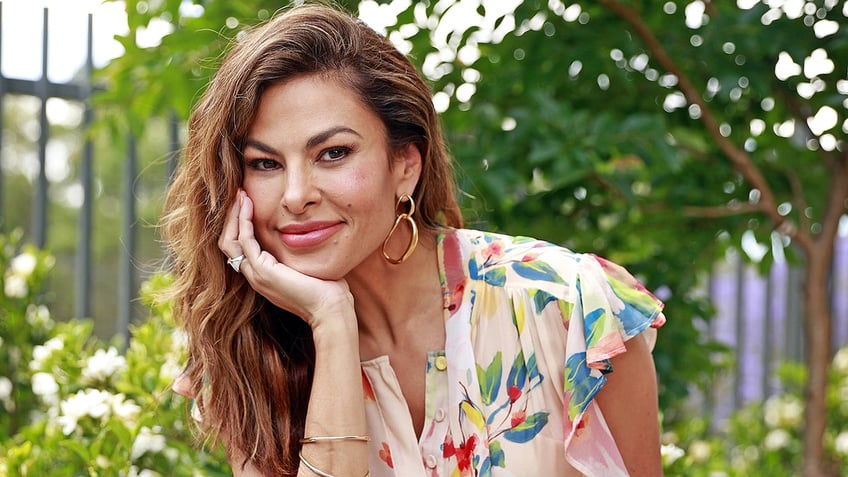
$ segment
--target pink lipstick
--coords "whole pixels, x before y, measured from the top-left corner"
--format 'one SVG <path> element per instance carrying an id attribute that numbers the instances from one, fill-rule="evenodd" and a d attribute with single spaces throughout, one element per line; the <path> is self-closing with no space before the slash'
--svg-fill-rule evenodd
<path id="1" fill-rule="evenodd" d="M 304 248 L 317 246 L 328 239 L 342 228 L 343 223 L 336 221 L 315 221 L 288 225 L 279 229 L 280 236 L 285 245 L 292 248 Z"/>

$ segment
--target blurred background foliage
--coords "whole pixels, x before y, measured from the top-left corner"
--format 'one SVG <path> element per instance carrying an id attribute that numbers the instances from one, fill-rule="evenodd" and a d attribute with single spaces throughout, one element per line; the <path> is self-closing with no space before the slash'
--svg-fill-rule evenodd
<path id="1" fill-rule="evenodd" d="M 734 359 L 728 349 L 710 340 L 705 330 L 714 310 L 705 292 L 711 267 L 731 249 L 766 271 L 776 258 L 801 263 L 833 253 L 833 241 L 848 200 L 848 161 L 845 150 L 848 55 L 846 3 L 830 0 L 785 2 L 745 0 L 734 2 L 608 0 L 569 2 L 555 0 L 477 1 L 347 1 L 338 3 L 368 19 L 404 50 L 430 81 L 457 166 L 463 209 L 469 226 L 543 238 L 577 250 L 595 252 L 628 267 L 666 302 L 669 318 L 655 352 L 666 420 L 677 423 L 687 416 L 686 398 L 693 389 L 703 389 Z M 227 47 L 247 27 L 270 18 L 285 2 L 261 0 L 125 0 L 129 32 L 118 38 L 126 52 L 95 74 L 103 88 L 96 97 L 97 122 L 90 134 L 112 145 L 121 143 L 131 131 L 139 138 L 142 154 L 142 237 L 136 264 L 154 272 L 162 255 L 153 230 L 166 180 L 169 142 L 165 125 L 170 116 L 184 121 Z M 101 162 L 98 202 L 103 219 L 97 230 L 96 256 L 106 268 L 114 256 L 117 221 L 110 213 L 119 196 L 122 151 L 102 145 L 115 160 Z M 165 25 L 167 32 L 155 46 L 138 46 L 138 33 Z M 51 250 L 71 250 L 64 233 L 52 233 Z M 25 223 L 28 212 L 23 207 L 5 219 L 9 224 Z M 829 313 L 806 317 L 815 327 L 828 322 Z M 826 270 L 806 281 L 826 284 Z M 109 287 L 110 272 L 99 269 L 103 287 Z M 753 239 L 763 250 L 741 247 Z"/>

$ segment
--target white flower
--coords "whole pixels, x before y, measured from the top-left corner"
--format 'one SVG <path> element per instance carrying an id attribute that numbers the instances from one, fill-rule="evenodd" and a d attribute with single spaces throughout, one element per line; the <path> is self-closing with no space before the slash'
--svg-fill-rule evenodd
<path id="1" fill-rule="evenodd" d="M 4 291 L 7 297 L 12 298 L 24 298 L 28 293 L 28 287 L 25 278 L 15 274 L 10 274 L 6 276 L 4 287 Z"/>
<path id="2" fill-rule="evenodd" d="M 125 477 L 162 477 L 159 473 L 149 469 L 143 469 L 139 470 L 137 466 L 131 466 L 129 472 Z"/>
<path id="3" fill-rule="evenodd" d="M 0 401 L 5 403 L 9 401 L 13 387 L 11 380 L 5 376 L 0 376 Z"/>
<path id="4" fill-rule="evenodd" d="M 51 373 L 39 372 L 32 375 L 32 391 L 42 399 L 45 403 L 52 404 L 56 402 L 58 397 L 59 386 Z"/>
<path id="5" fill-rule="evenodd" d="M 74 395 L 69 397 L 60 403 L 61 414 L 58 419 L 59 423 L 62 425 L 64 434 L 69 435 L 75 430 L 79 419 L 87 415 L 96 419 L 104 417 L 111 411 L 111 403 L 113 396 L 108 392 L 90 388 L 83 391 L 79 391 Z"/>
<path id="6" fill-rule="evenodd" d="M 841 431 L 836 437 L 834 443 L 835 451 L 839 454 L 843 455 L 848 456 L 848 431 Z"/>
<path id="7" fill-rule="evenodd" d="M 32 304 L 28 306 L 26 316 L 27 321 L 31 326 L 38 327 L 44 327 L 50 323 L 50 313 L 48 308 L 43 305 L 36 306 Z"/>
<path id="8" fill-rule="evenodd" d="M 134 422 L 137 418 L 141 410 L 141 408 L 133 400 L 125 400 L 124 394 L 111 395 L 110 404 L 112 414 L 124 422 Z"/>
<path id="9" fill-rule="evenodd" d="M 784 428 L 791 428 L 799 426 L 803 419 L 804 409 L 804 405 L 798 397 L 786 395 L 782 396 L 779 395 L 768 398 L 764 405 L 764 420 L 769 427 L 775 428 L 779 427 Z"/>
<path id="10" fill-rule="evenodd" d="M 663 461 L 665 465 L 671 465 L 677 460 L 685 455 L 684 450 L 677 446 L 673 444 L 667 444 L 661 446 L 661 454 Z"/>
<path id="11" fill-rule="evenodd" d="M 710 458 L 711 454 L 711 449 L 710 444 L 702 440 L 696 440 L 691 443 L 688 449 L 688 452 L 691 458 L 693 463 L 697 464 L 705 462 Z"/>
<path id="12" fill-rule="evenodd" d="M 87 359 L 85 368 L 82 371 L 83 378 L 95 381 L 102 381 L 114 375 L 116 372 L 125 370 L 127 368 L 126 359 L 118 353 L 117 349 L 110 347 L 107 352 L 101 349 L 96 351 L 95 354 Z"/>
<path id="13" fill-rule="evenodd" d="M 164 450 L 166 445 L 166 440 L 164 436 L 158 433 L 160 429 L 157 427 L 151 429 L 144 425 L 140 430 L 132 446 L 131 453 L 131 459 L 135 460 L 148 452 L 156 453 Z"/>
<path id="14" fill-rule="evenodd" d="M 38 370 L 42 369 L 43 363 L 50 358 L 55 351 L 63 350 L 64 344 L 60 337 L 53 337 L 42 345 L 36 345 L 33 349 L 33 359 L 29 364 L 30 370 Z"/>
<path id="15" fill-rule="evenodd" d="M 107 457 L 102 455 L 98 455 L 94 460 L 95 464 L 100 468 L 103 469 L 107 469 L 111 467 L 111 461 Z"/>
<path id="16" fill-rule="evenodd" d="M 166 361 L 162 366 L 159 373 L 160 377 L 172 383 L 179 375 L 182 371 L 182 366 L 177 361 L 175 356 L 169 355 Z"/>
<path id="17" fill-rule="evenodd" d="M 783 429 L 772 429 L 765 437 L 763 444 L 765 449 L 770 450 L 776 450 L 787 447 L 791 441 L 791 437 L 789 433 Z"/>
<path id="18" fill-rule="evenodd" d="M 844 375 L 848 375 L 848 347 L 843 347 L 836 352 L 832 361 L 832 368 L 839 373 Z"/>
<path id="19" fill-rule="evenodd" d="M 172 331 L 171 336 L 173 346 L 178 350 L 185 350 L 188 345 L 188 335 L 185 331 L 180 328 L 177 328 Z"/>
<path id="20" fill-rule="evenodd" d="M 11 261 L 9 269 L 12 274 L 21 276 L 24 279 L 30 276 L 34 271 L 37 264 L 37 260 L 35 256 L 30 253 L 25 252 L 11 259 Z"/>

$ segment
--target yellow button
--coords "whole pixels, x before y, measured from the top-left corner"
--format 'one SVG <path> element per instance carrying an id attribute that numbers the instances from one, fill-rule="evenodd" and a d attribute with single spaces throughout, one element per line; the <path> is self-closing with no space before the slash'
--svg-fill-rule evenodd
<path id="1" fill-rule="evenodd" d="M 447 360 L 445 356 L 438 356 L 435 360 L 435 367 L 440 371 L 444 371 L 447 367 Z"/>

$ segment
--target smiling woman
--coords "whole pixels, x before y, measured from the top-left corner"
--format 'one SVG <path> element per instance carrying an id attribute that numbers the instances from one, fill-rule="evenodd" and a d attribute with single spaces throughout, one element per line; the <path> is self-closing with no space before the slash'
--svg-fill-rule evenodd
<path id="1" fill-rule="evenodd" d="M 245 143 L 243 188 L 254 204 L 253 217 L 254 234 L 264 250 L 295 270 L 318 278 L 334 280 L 343 278 L 380 247 L 394 219 L 394 201 L 403 193 L 411 194 L 415 187 L 421 152 L 412 146 L 403 150 L 404 157 L 390 158 L 385 130 L 379 117 L 369 110 L 353 91 L 336 80 L 309 75 L 273 85 L 266 89 Z"/>
<path id="2" fill-rule="evenodd" d="M 232 49 L 192 115 L 183 162 L 167 198 L 162 227 L 175 259 L 175 312 L 188 333 L 190 361 L 174 390 L 195 397 L 203 430 L 223 440 L 236 475 L 404 476 L 501 475 L 661 475 L 656 380 L 650 351 L 656 327 L 663 325 L 662 304 L 620 267 L 593 255 L 576 253 L 545 242 L 464 229 L 455 198 L 450 163 L 429 88 L 414 67 L 391 43 L 356 19 L 327 6 L 308 4 L 288 9 L 246 35 Z"/>

